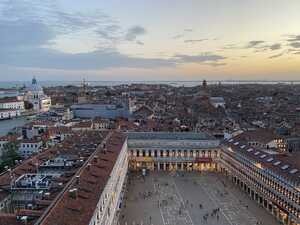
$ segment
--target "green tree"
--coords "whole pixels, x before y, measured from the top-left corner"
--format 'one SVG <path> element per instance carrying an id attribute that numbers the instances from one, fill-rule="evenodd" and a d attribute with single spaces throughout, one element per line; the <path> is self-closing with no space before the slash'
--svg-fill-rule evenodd
<path id="1" fill-rule="evenodd" d="M 4 171 L 6 167 L 10 167 L 10 168 L 15 166 L 16 162 L 16 160 L 20 160 L 21 158 L 17 151 L 18 151 L 18 147 L 16 142 L 10 142 L 6 144 L 5 144 L 2 151 L 3 151 L 3 153 L 1 157 L 0 170 L 0 172 L 2 172 Z"/>

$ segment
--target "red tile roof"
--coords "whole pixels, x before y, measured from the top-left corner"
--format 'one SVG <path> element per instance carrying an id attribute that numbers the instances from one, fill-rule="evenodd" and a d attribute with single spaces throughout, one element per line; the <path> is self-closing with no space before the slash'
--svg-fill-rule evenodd
<path id="1" fill-rule="evenodd" d="M 16 166 L 11 172 L 6 171 L 0 175 L 0 188 L 5 189 L 9 189 L 10 185 L 11 178 L 16 179 L 22 175 L 28 173 L 36 173 L 36 164 L 40 164 L 48 160 L 56 157 L 62 154 L 68 154 L 78 156 L 78 160 L 80 156 L 84 161 L 95 151 L 94 147 L 92 148 L 88 146 L 92 146 L 99 145 L 105 136 L 106 136 L 107 132 L 101 132 L 89 131 L 87 132 L 73 132 L 71 137 L 67 138 L 61 143 L 49 149 L 47 149 L 41 153 L 27 160 L 23 161 L 21 165 Z M 37 217 L 43 213 L 46 209 L 46 207 L 52 203 L 54 199 L 58 196 L 62 189 L 58 189 L 56 190 L 52 190 L 50 194 L 47 199 L 43 199 L 43 200 L 37 204 L 40 208 L 39 210 L 27 211 L 22 211 L 15 212 L 21 215 L 26 215 L 30 214 L 32 216 Z M 79 168 L 75 166 L 72 171 L 68 171 L 62 176 L 56 179 L 55 182 L 62 182 L 64 187 L 69 182 Z M 21 221 L 17 221 L 16 215 L 8 215 L 0 214 L 0 221 L 6 221 L 0 224 L 22 224 Z M 9 196 L 9 192 L 3 191 L 0 196 L 0 201 Z M 29 224 L 33 224 L 35 220 L 27 223 Z"/>
<path id="2" fill-rule="evenodd" d="M 41 220 L 39 224 L 48 225 L 80 225 L 89 224 L 102 192 L 107 182 L 125 140 L 125 136 L 123 134 L 114 132 L 109 138 L 106 143 L 106 153 L 103 152 L 101 148 L 98 148 L 94 155 L 92 155 L 82 168 L 78 171 L 71 181 L 67 188 L 60 197 L 44 216 Z M 69 191 L 74 188 L 78 189 L 76 198 L 70 196 Z M 75 179 L 79 175 L 79 181 Z"/>

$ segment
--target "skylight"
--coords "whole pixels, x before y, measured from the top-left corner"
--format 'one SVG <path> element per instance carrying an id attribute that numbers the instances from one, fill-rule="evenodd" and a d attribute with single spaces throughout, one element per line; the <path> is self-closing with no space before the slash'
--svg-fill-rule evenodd
<path id="1" fill-rule="evenodd" d="M 284 170 L 290 167 L 288 166 L 290 165 L 285 164 L 287 165 L 285 165 L 280 168 Z"/>
<path id="2" fill-rule="evenodd" d="M 279 166 L 277 165 L 281 164 L 281 161 L 277 161 L 272 165 Z"/>
<path id="3" fill-rule="evenodd" d="M 264 154 L 261 156 L 259 157 L 262 158 L 262 159 L 266 157 L 268 155 Z"/>
<path id="4" fill-rule="evenodd" d="M 298 172 L 298 169 L 293 169 L 288 173 L 293 174 L 294 174 Z"/>

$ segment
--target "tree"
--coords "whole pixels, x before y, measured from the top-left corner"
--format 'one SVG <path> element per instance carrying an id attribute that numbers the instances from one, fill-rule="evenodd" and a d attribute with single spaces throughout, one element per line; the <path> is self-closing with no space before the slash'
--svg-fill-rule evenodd
<path id="1" fill-rule="evenodd" d="M 1 157 L 0 170 L 0 172 L 2 172 L 4 171 L 6 167 L 10 167 L 10 168 L 15 166 L 16 162 L 16 160 L 20 160 L 21 158 L 17 151 L 18 151 L 18 147 L 16 142 L 10 142 L 6 144 L 5 144 L 2 151 L 3 151 L 3 153 Z"/>
<path id="2" fill-rule="evenodd" d="M 24 105 L 26 110 L 34 109 L 33 108 L 33 104 L 27 101 L 24 101 Z"/>

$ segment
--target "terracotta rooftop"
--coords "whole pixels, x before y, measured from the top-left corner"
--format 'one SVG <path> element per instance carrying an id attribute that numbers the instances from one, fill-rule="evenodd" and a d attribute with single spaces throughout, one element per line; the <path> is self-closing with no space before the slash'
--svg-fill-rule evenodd
<path id="1" fill-rule="evenodd" d="M 289 153 L 283 154 L 273 154 L 270 152 L 265 151 L 248 146 L 247 143 L 234 138 L 226 141 L 225 145 L 233 151 L 228 150 L 228 154 L 232 154 L 233 155 L 237 153 L 241 154 L 254 161 L 255 162 L 260 163 L 263 168 L 267 168 L 280 176 L 281 176 L 292 182 L 294 182 L 300 186 L 300 154 L 293 154 Z"/>
<path id="2" fill-rule="evenodd" d="M 280 138 L 280 136 L 276 134 L 271 130 L 263 129 L 254 129 L 256 130 L 246 131 L 235 137 L 236 140 L 245 141 L 255 141 L 267 144 L 268 143 L 273 140 Z"/>
<path id="3" fill-rule="evenodd" d="M 50 159 L 52 159 L 60 155 L 66 155 L 64 154 L 75 156 L 79 159 L 83 160 L 83 163 L 87 161 L 92 155 L 98 152 L 97 148 L 107 134 L 107 132 L 85 131 L 87 132 L 73 132 L 71 136 L 53 147 L 45 150 L 41 153 L 32 157 L 24 161 L 19 165 L 12 169 L 11 172 L 7 171 L 0 175 L 0 196 L 0 201 L 9 196 L 10 184 L 11 178 L 16 179 L 25 174 L 30 173 L 36 173 L 37 165 L 39 165 Z M 62 187 L 51 190 L 47 199 L 40 199 L 35 210 L 18 210 L 13 214 L 0 214 L 0 224 L 25 224 L 17 219 L 17 215 L 24 216 L 29 216 L 36 219 L 28 221 L 27 225 L 34 224 L 39 217 L 43 214 L 54 201 L 54 199 L 59 198 L 60 194 L 64 188 L 69 188 L 68 184 L 72 181 L 76 172 L 84 170 L 79 167 L 74 167 L 71 171 L 67 171 L 60 177 L 54 180 L 54 183 L 61 183 Z M 55 207 L 50 210 L 57 208 Z M 57 223 L 61 225 L 62 223 Z"/>
<path id="4" fill-rule="evenodd" d="M 111 135 L 106 142 L 106 151 L 104 152 L 102 148 L 98 148 L 96 152 L 89 159 L 82 168 L 78 171 L 60 197 L 47 211 L 37 224 L 48 225 L 81 225 L 89 224 L 102 192 L 105 186 L 119 154 L 120 150 L 121 150 L 125 140 L 125 136 L 123 134 L 114 132 Z M 76 196 L 70 196 L 69 191 L 76 189 Z"/>
<path id="5" fill-rule="evenodd" d="M 8 103 L 17 102 L 21 102 L 23 101 L 19 100 L 15 97 L 7 97 L 5 98 L 0 98 L 0 103 Z"/>
<path id="6" fill-rule="evenodd" d="M 77 123 L 73 126 L 71 127 L 74 128 L 91 128 L 92 126 L 92 121 L 83 121 L 85 122 L 81 122 Z"/>
<path id="7" fill-rule="evenodd" d="M 12 142 L 17 140 L 18 136 L 16 135 L 8 135 L 0 137 L 0 141 L 8 141 Z"/>

